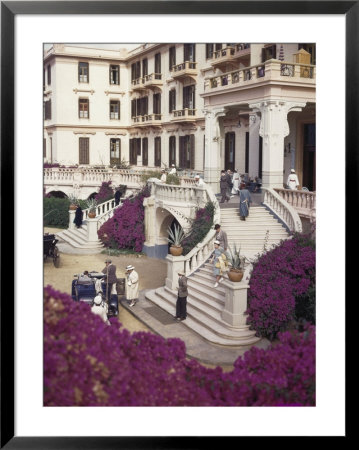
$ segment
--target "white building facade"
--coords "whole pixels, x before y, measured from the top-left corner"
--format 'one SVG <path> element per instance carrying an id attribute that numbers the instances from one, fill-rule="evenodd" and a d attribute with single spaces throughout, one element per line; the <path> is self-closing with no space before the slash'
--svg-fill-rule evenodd
<path id="1" fill-rule="evenodd" d="M 315 46 L 310 44 L 141 44 L 134 50 L 109 50 L 54 44 L 44 55 L 44 163 L 88 167 L 100 166 L 121 167 L 125 161 L 136 169 L 155 169 L 175 165 L 190 172 L 201 173 L 217 193 L 220 170 L 225 169 L 237 170 L 253 178 L 259 176 L 267 187 L 283 187 L 291 168 L 295 168 L 302 186 L 315 190 Z"/>

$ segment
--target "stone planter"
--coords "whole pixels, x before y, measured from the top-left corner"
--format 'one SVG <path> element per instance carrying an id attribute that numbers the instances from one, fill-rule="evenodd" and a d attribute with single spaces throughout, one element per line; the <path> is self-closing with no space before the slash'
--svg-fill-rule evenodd
<path id="1" fill-rule="evenodd" d="M 230 269 L 228 273 L 228 278 L 233 282 L 239 282 L 242 280 L 243 276 L 244 273 L 242 269 Z"/>
<path id="2" fill-rule="evenodd" d="M 76 210 L 77 208 L 78 207 L 74 204 L 70 204 L 69 209 L 72 210 Z"/>
<path id="3" fill-rule="evenodd" d="M 183 247 L 182 246 L 178 246 L 172 245 L 170 248 L 170 252 L 172 256 L 178 256 L 182 255 L 183 249 Z"/>
<path id="4" fill-rule="evenodd" d="M 95 218 L 96 216 L 96 212 L 89 212 L 88 215 L 89 218 Z"/>

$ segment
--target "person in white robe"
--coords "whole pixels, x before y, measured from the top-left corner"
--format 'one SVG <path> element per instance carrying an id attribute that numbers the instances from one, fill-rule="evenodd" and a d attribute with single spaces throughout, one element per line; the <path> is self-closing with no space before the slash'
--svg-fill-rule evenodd
<path id="1" fill-rule="evenodd" d="M 126 298 L 127 300 L 131 300 L 129 307 L 131 307 L 135 306 L 136 302 L 138 301 L 139 293 L 139 277 L 138 273 L 134 270 L 135 268 L 134 266 L 130 265 L 129 264 L 126 268 L 126 281 L 125 286 Z"/>
<path id="2" fill-rule="evenodd" d="M 171 170 L 169 171 L 169 175 L 176 175 L 176 168 L 174 164 L 171 165 Z"/>
<path id="3" fill-rule="evenodd" d="M 299 185 L 299 181 L 294 169 L 291 169 L 291 172 L 289 176 L 288 177 L 287 184 L 289 188 L 289 189 L 293 190 L 297 190 L 297 189 Z"/>
<path id="4" fill-rule="evenodd" d="M 98 294 L 94 299 L 94 303 L 92 307 L 91 308 L 91 312 L 95 314 L 100 316 L 103 321 L 108 325 L 110 325 L 110 323 L 107 316 L 108 308 L 107 304 L 103 301 L 101 294 Z"/>
<path id="5" fill-rule="evenodd" d="M 231 194 L 234 195 L 236 194 L 239 195 L 239 191 L 240 177 L 238 172 L 236 171 L 238 170 L 234 170 L 233 176 L 232 179 L 233 186 L 232 189 Z"/>

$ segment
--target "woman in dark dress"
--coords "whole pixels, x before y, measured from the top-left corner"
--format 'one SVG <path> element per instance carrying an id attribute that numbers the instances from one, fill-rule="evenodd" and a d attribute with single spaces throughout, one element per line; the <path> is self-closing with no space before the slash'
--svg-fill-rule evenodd
<path id="1" fill-rule="evenodd" d="M 82 209 L 80 205 L 77 205 L 77 208 L 75 214 L 74 222 L 77 228 L 80 228 L 82 224 L 83 218 L 83 213 Z"/>

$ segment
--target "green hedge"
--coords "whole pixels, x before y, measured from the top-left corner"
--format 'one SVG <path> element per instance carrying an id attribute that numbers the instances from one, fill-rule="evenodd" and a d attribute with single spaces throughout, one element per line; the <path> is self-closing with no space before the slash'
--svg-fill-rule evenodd
<path id="1" fill-rule="evenodd" d="M 48 198 L 45 197 L 43 200 L 44 222 L 43 223 L 44 226 L 51 226 L 59 228 L 68 228 L 69 220 L 69 210 L 70 202 L 68 198 L 56 198 L 52 197 Z M 85 200 L 79 200 L 80 204 L 83 210 L 87 208 Z"/>

